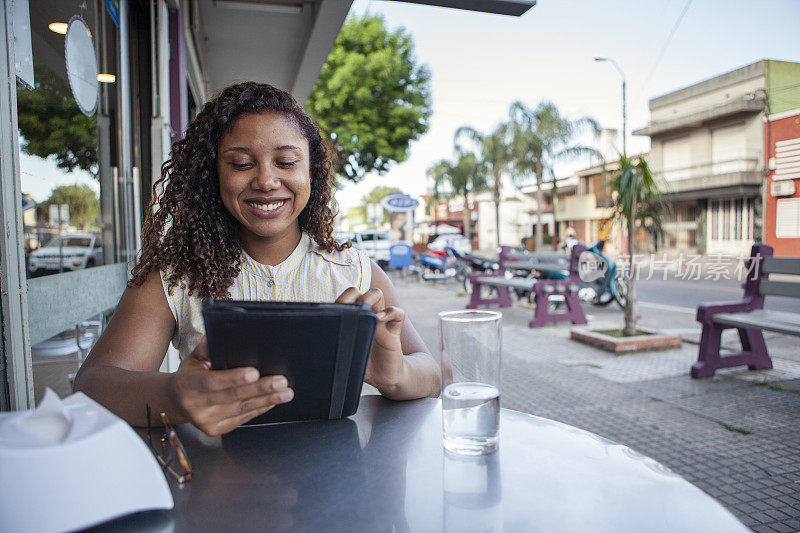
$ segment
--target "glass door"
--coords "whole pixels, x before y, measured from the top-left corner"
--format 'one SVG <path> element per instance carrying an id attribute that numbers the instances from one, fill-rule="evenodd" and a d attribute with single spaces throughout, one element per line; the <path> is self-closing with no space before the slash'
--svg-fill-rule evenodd
<path id="1" fill-rule="evenodd" d="M 71 378 L 102 329 L 107 310 L 115 306 L 128 275 L 121 256 L 121 230 L 130 226 L 120 186 L 120 156 L 124 123 L 119 120 L 120 76 L 119 21 L 114 19 L 102 0 L 40 0 L 30 2 L 30 25 L 34 76 L 32 86 L 18 80 L 17 99 L 26 276 L 28 280 L 28 317 L 36 401 L 41 398 L 47 386 L 62 396 L 71 393 Z"/>

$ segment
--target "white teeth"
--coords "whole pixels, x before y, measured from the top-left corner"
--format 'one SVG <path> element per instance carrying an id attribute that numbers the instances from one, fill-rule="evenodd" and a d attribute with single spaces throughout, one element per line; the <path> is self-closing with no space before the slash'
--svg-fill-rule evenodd
<path id="1" fill-rule="evenodd" d="M 251 205 L 260 210 L 266 212 L 272 211 L 282 206 L 286 201 L 282 199 L 282 201 L 273 202 L 266 204 L 262 204 L 252 203 Z"/>

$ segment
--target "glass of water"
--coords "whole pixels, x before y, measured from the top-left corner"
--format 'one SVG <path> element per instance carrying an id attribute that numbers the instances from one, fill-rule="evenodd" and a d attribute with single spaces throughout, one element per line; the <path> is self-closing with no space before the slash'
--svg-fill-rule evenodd
<path id="1" fill-rule="evenodd" d="M 446 450 L 457 454 L 478 455 L 491 453 L 497 450 L 500 409 L 501 313 L 490 311 L 465 310 L 440 313 L 443 427 L 443 443 Z"/>

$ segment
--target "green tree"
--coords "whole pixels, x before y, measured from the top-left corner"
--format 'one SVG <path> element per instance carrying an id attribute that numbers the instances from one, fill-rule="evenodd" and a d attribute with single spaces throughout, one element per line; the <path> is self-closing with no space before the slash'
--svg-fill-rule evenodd
<path id="1" fill-rule="evenodd" d="M 534 109 L 528 108 L 524 103 L 517 101 L 512 104 L 509 111 L 511 121 L 510 126 L 511 148 L 513 167 L 517 173 L 514 178 L 516 182 L 534 175 L 537 186 L 536 198 L 537 202 L 537 220 L 535 234 L 535 244 L 537 251 L 543 248 L 543 219 L 544 199 L 542 187 L 545 177 L 549 177 L 553 183 L 554 207 L 556 180 L 552 166 L 559 161 L 584 156 L 600 156 L 596 149 L 572 143 L 576 135 L 587 128 L 596 136 L 600 130 L 599 124 L 593 119 L 588 117 L 572 120 L 562 117 L 557 107 L 552 102 L 542 102 Z"/>
<path id="2" fill-rule="evenodd" d="M 495 210 L 497 245 L 500 246 L 500 207 L 502 182 L 502 176 L 511 161 L 511 154 L 508 142 L 509 124 L 501 123 L 491 133 L 485 134 L 471 127 L 463 126 L 456 130 L 454 140 L 459 151 L 465 151 L 458 144 L 460 139 L 468 139 L 476 145 L 480 154 L 479 158 L 486 169 L 487 174 L 491 179 L 491 185 Z"/>
<path id="3" fill-rule="evenodd" d="M 400 193 L 403 192 L 401 190 L 393 187 L 381 186 L 377 186 L 370 192 L 362 197 L 361 203 L 357 209 L 358 214 L 365 220 L 367 220 L 366 216 L 368 204 L 380 204 L 381 200 L 388 195 Z M 388 214 L 384 209 L 382 222 L 388 222 L 389 218 Z"/>
<path id="4" fill-rule="evenodd" d="M 427 67 L 417 65 L 412 37 L 402 28 L 389 32 L 381 17 L 366 15 L 362 18 L 352 16 L 347 19 L 325 64 L 305 107 L 306 111 L 316 120 L 328 142 L 335 173 L 356 183 L 367 173 L 374 171 L 384 173 L 393 162 L 402 162 L 408 157 L 409 144 L 428 131 L 428 121 L 431 114 L 430 75 Z"/>
<path id="5" fill-rule="evenodd" d="M 627 336 L 635 335 L 638 317 L 635 308 L 636 303 L 635 282 L 637 275 L 634 259 L 635 251 L 635 231 L 637 221 L 644 226 L 654 226 L 660 230 L 662 216 L 670 206 L 656 184 L 646 160 L 640 157 L 634 160 L 620 155 L 620 168 L 606 185 L 612 193 L 613 205 L 612 220 L 621 222 L 626 227 L 629 258 L 627 286 L 617 285 L 617 290 L 621 292 L 625 301 L 625 320 L 623 334 Z"/>
<path id="6" fill-rule="evenodd" d="M 433 193 L 435 198 L 442 196 L 459 196 L 463 199 L 464 207 L 462 211 L 462 220 L 464 235 L 467 239 L 471 239 L 470 230 L 471 220 L 470 216 L 469 201 L 470 194 L 485 189 L 487 185 L 487 166 L 473 154 L 457 151 L 455 164 L 447 160 L 441 160 L 428 169 L 427 174 L 434 181 Z"/>
<path id="7" fill-rule="evenodd" d="M 58 167 L 71 171 L 78 168 L 97 175 L 97 128 L 95 116 L 88 117 L 81 112 L 76 103 L 67 82 L 58 76 L 47 67 L 36 61 L 34 63 L 36 86 L 34 90 L 21 88 L 17 93 L 18 111 L 18 124 L 21 136 L 21 149 L 25 153 L 43 158 L 55 156 Z"/>
<path id="8" fill-rule="evenodd" d="M 65 204 L 69 205 L 70 223 L 81 229 L 95 226 L 95 219 L 100 215 L 100 206 L 98 196 L 92 188 L 85 184 L 74 184 L 55 187 L 51 192 L 50 197 L 40 205 L 46 212 L 51 204 Z"/>

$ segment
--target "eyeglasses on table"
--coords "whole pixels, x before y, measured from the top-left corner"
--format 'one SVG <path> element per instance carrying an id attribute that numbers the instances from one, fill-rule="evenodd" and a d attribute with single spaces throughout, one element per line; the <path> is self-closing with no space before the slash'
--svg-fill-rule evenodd
<path id="1" fill-rule="evenodd" d="M 174 428 L 164 412 L 160 412 L 160 417 L 164 427 L 164 431 L 159 440 L 159 449 L 154 446 L 152 440 L 151 411 L 150 405 L 147 403 L 147 441 L 157 460 L 164 470 L 172 475 L 177 481 L 181 485 L 192 480 L 192 468 L 185 450 Z"/>

